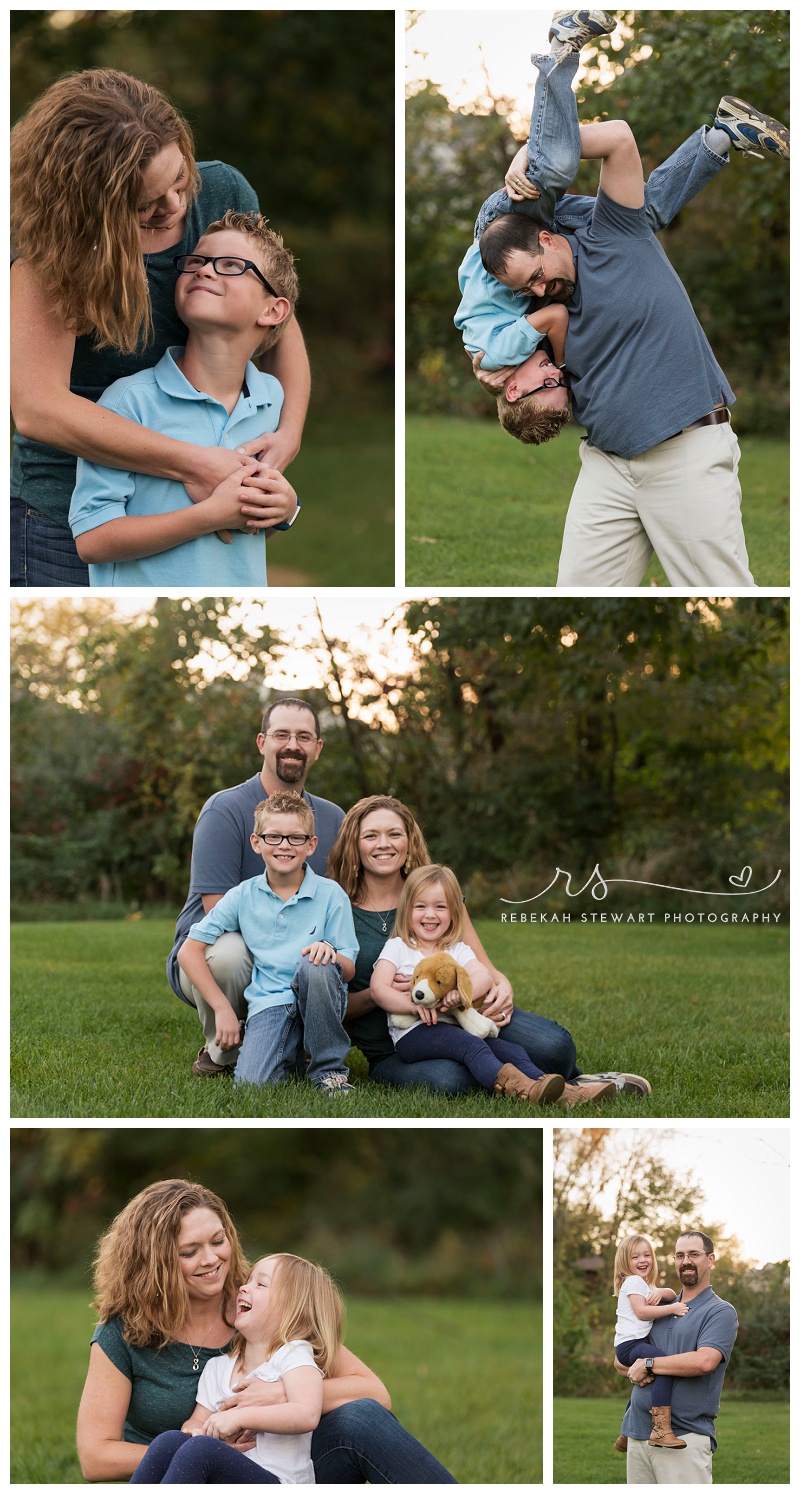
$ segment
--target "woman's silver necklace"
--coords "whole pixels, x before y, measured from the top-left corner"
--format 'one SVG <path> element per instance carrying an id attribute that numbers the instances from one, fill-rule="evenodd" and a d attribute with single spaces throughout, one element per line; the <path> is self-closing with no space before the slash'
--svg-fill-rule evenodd
<path id="1" fill-rule="evenodd" d="M 216 1321 L 216 1316 L 208 1328 L 204 1338 L 196 1350 L 190 1342 L 187 1346 L 191 1349 L 193 1357 L 192 1370 L 196 1372 L 200 1370 L 200 1363 L 199 1356 L 201 1349 L 206 1346 L 206 1342 L 213 1327 Z"/>
<path id="2" fill-rule="evenodd" d="M 363 904 L 364 910 L 374 912 L 380 921 L 381 925 L 381 930 L 384 935 L 388 933 L 388 913 L 394 910 L 388 910 L 385 915 L 377 909 L 373 908 L 366 904 Z"/>

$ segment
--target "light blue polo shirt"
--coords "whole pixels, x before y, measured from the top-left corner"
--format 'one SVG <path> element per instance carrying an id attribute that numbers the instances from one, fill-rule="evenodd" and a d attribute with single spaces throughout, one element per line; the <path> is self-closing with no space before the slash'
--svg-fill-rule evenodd
<path id="1" fill-rule="evenodd" d="M 243 391 L 231 415 L 216 399 L 193 388 L 175 361 L 185 350 L 171 346 L 155 366 L 116 381 L 101 395 L 98 404 L 142 425 L 188 443 L 230 449 L 278 428 L 284 394 L 278 379 L 260 372 L 251 361 L 246 364 Z M 267 586 L 265 542 L 263 534 L 234 533 L 232 545 L 223 544 L 213 532 L 146 558 L 89 565 L 91 586 Z M 79 459 L 69 517 L 74 538 L 112 520 L 127 516 L 150 516 L 192 507 L 183 484 L 161 477 L 110 468 Z"/>
<path id="2" fill-rule="evenodd" d="M 285 902 L 272 891 L 265 875 L 248 879 L 228 891 L 204 918 L 190 928 L 188 937 L 212 945 L 223 932 L 239 931 L 254 958 L 253 979 L 244 994 L 248 1005 L 248 1015 L 264 1009 L 292 1002 L 291 981 L 304 948 L 315 941 L 326 940 L 338 952 L 355 961 L 358 951 L 350 900 L 339 885 L 316 874 L 306 865 L 303 881 L 298 891 Z"/>
<path id="3" fill-rule="evenodd" d="M 525 318 L 531 307 L 531 296 L 526 292 L 514 292 L 486 272 L 481 261 L 478 241 L 470 246 L 459 269 L 458 276 L 462 299 L 454 319 L 456 327 L 461 331 L 465 346 L 473 355 L 481 349 L 485 353 L 480 367 L 490 371 L 509 365 L 519 365 L 531 355 L 544 339 L 544 334 L 536 331 Z"/>

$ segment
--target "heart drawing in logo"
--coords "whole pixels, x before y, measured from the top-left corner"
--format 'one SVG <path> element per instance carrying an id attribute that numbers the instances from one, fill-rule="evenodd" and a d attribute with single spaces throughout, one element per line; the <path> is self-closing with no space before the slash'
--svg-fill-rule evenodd
<path id="1" fill-rule="evenodd" d="M 745 866 L 739 875 L 733 875 L 728 878 L 731 885 L 742 888 L 746 888 L 752 876 L 752 868 L 749 866 Z"/>

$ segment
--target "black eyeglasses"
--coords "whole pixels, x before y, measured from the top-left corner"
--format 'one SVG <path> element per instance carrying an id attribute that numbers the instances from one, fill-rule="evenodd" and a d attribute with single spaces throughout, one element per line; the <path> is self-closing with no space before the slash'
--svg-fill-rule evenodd
<path id="1" fill-rule="evenodd" d="M 285 840 L 291 847 L 298 847 L 307 843 L 310 838 L 307 834 L 299 834 L 295 833 L 287 834 L 262 834 L 254 832 L 255 836 L 269 846 L 273 848 L 278 847 Z"/>
<path id="2" fill-rule="evenodd" d="M 224 276 L 242 276 L 248 269 L 253 271 L 272 295 L 277 297 L 279 294 L 269 282 L 255 263 L 247 259 L 227 256 L 223 257 L 212 257 L 194 254 L 173 257 L 173 262 L 179 274 L 195 272 L 207 264 L 211 264 L 217 274 Z"/>
<path id="3" fill-rule="evenodd" d="M 566 381 L 562 378 L 558 379 L 554 378 L 547 378 L 543 384 L 521 396 L 515 403 L 521 402 L 522 400 L 546 389 L 563 388 L 567 387 Z"/>

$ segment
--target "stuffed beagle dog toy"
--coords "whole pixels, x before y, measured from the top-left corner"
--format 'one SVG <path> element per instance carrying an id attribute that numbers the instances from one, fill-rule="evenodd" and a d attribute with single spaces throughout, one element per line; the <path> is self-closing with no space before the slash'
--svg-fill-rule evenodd
<path id="1" fill-rule="evenodd" d="M 459 1006 L 440 1014 L 439 1020 L 459 1023 L 469 1033 L 482 1038 L 499 1036 L 496 1024 L 473 1008 L 473 982 L 465 969 L 446 953 L 440 952 L 422 959 L 412 974 L 410 994 L 413 1003 L 430 1009 L 437 1006 L 444 996 L 457 989 L 460 997 Z M 393 1021 L 396 1025 L 415 1026 L 415 1017 L 403 1017 L 393 1014 Z"/>

